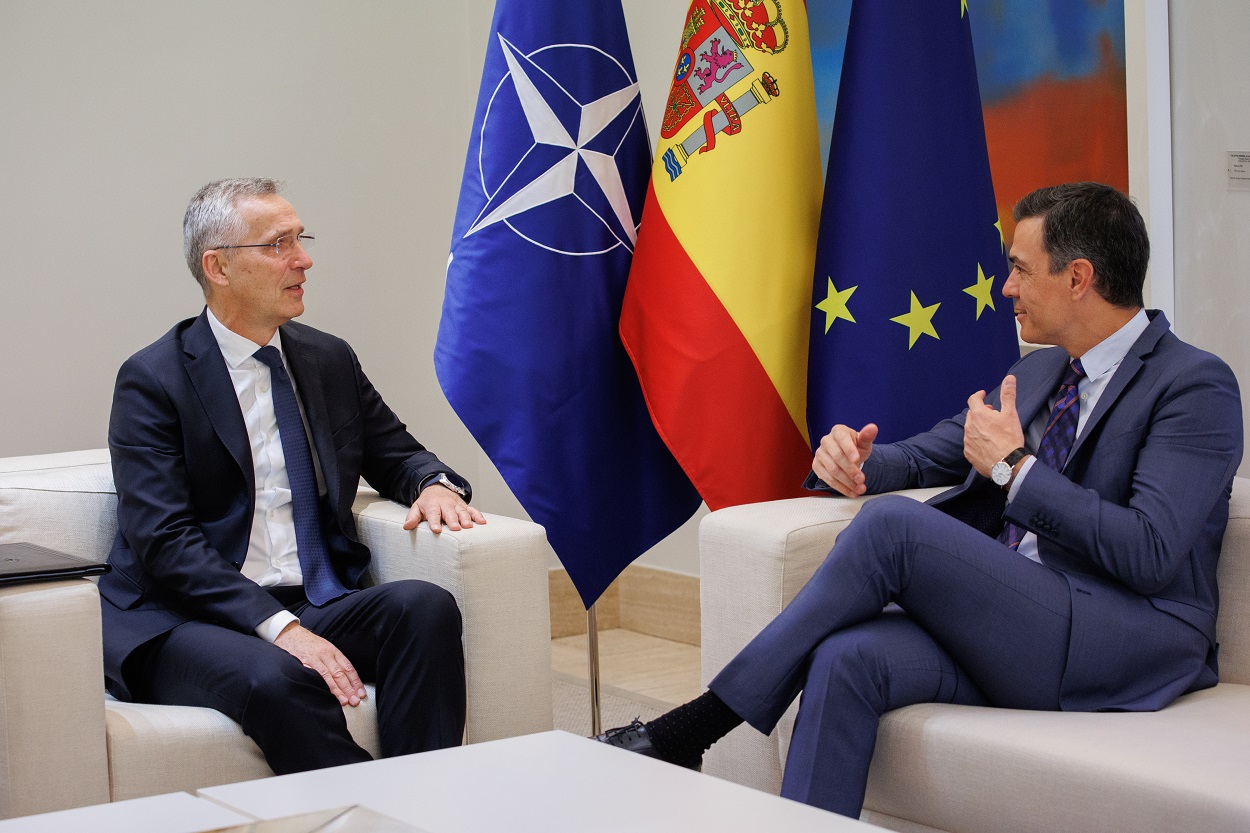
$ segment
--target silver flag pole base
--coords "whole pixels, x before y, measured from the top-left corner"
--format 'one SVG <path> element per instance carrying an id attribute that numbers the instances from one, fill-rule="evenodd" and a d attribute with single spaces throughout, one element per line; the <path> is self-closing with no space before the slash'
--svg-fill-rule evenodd
<path id="1" fill-rule="evenodd" d="M 597 602 L 587 609 L 588 663 L 588 675 L 590 698 L 591 720 L 591 734 L 596 736 L 602 733 L 600 682 L 599 649 L 596 610 Z"/>

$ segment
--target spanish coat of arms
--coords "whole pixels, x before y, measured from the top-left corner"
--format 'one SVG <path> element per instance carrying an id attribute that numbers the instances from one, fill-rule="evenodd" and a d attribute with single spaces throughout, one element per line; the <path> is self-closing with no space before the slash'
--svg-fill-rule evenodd
<path id="1" fill-rule="evenodd" d="M 780 95 L 777 81 L 768 71 L 757 71 L 751 60 L 761 55 L 773 55 L 785 50 L 789 37 L 782 13 L 782 0 L 694 0 L 690 7 L 661 128 L 662 139 L 678 138 L 678 143 L 665 151 L 663 158 L 670 179 L 675 180 L 693 155 L 715 150 L 717 134 L 734 135 L 741 131 L 744 114 Z"/>

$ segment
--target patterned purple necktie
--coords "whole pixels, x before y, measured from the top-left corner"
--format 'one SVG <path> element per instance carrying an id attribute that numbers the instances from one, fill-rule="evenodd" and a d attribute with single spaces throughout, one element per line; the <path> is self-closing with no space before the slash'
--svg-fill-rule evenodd
<path id="1" fill-rule="evenodd" d="M 1079 420 L 1079 402 L 1078 383 L 1085 373 L 1079 359 L 1072 359 L 1058 389 L 1058 398 L 1052 410 L 1036 454 L 1038 461 L 1056 471 L 1061 471 L 1074 444 Z M 997 539 L 1013 549 L 1017 549 L 1027 530 L 1018 525 L 1008 522 Z"/>
<path id="2" fill-rule="evenodd" d="M 292 383 L 276 347 L 266 346 L 255 352 L 254 358 L 271 368 L 272 398 L 291 494 L 298 557 L 303 577 L 304 593 L 313 606 L 320 606 L 349 592 L 336 575 L 330 562 L 321 527 L 316 476 L 310 449 Z"/>

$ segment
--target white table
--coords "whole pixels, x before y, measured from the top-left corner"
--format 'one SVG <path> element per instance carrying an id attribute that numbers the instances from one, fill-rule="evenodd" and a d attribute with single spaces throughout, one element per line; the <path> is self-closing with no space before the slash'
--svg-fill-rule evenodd
<path id="1" fill-rule="evenodd" d="M 195 797 L 187 793 L 167 794 L 29 816 L 0 821 L 0 833 L 66 833 L 70 831 L 90 831 L 94 833 L 142 833 L 148 831 L 163 833 L 199 833 L 252 822 L 253 818 L 227 809 L 213 802 Z"/>
<path id="2" fill-rule="evenodd" d="M 549 732 L 457 748 L 202 789 L 197 794 L 259 819 L 279 818 L 322 809 L 359 804 L 433 833 L 544 833 L 636 830 L 651 833 L 706 831 L 755 833 L 768 830 L 864 833 L 879 828 L 562 732 Z"/>

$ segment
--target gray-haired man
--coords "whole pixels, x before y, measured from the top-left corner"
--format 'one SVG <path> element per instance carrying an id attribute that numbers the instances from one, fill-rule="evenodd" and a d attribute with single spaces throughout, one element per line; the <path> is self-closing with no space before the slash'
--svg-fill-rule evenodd
<path id="1" fill-rule="evenodd" d="M 357 589 L 370 555 L 357 536 L 350 507 L 361 475 L 385 496 L 412 505 L 405 528 L 427 519 L 434 532 L 485 523 L 480 513 L 468 505 L 469 485 L 412 437 L 369 382 L 350 347 L 341 339 L 299 324 L 312 239 L 272 179 L 237 179 L 210 183 L 193 196 L 183 223 L 187 264 L 204 292 L 206 308 L 127 360 L 118 373 L 108 439 L 118 496 L 119 531 L 109 560 L 114 570 L 101 581 L 105 667 L 109 690 L 121 699 L 216 708 L 240 723 L 278 774 L 370 759 L 348 734 L 342 707 L 358 705 L 365 694 L 362 679 L 376 682 L 381 751 L 390 756 L 457 745 L 464 727 L 465 697 L 460 614 L 450 593 L 424 582 L 407 581 Z"/>

